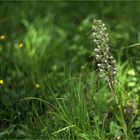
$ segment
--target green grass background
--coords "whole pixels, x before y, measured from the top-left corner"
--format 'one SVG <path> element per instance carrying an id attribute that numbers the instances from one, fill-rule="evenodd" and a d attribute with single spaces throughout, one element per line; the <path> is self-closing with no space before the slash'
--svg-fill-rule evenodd
<path id="1" fill-rule="evenodd" d="M 96 68 L 92 66 L 92 58 L 89 56 L 94 55 L 94 48 L 96 47 L 93 43 L 92 32 L 91 27 L 94 19 L 102 19 L 107 26 L 110 38 L 110 47 L 116 61 L 117 77 L 124 85 L 119 84 L 116 88 L 117 92 L 117 96 L 121 97 L 122 104 L 125 106 L 129 102 L 134 102 L 139 110 L 139 101 L 140 87 L 139 83 L 140 67 L 140 50 L 139 46 L 140 38 L 140 1 L 76 1 L 20 1 L 0 1 L 0 35 L 5 35 L 6 39 L 0 41 L 0 79 L 4 79 L 4 85 L 0 85 L 0 139 L 68 139 L 97 140 L 111 140 L 123 136 L 122 126 L 118 122 L 110 110 L 116 107 L 105 82 L 101 82 L 98 78 L 96 72 Z M 140 120 L 139 111 L 136 118 L 131 125 L 133 130 L 130 135 L 130 140 L 135 139 L 140 139 Z M 111 112 L 111 116 L 105 117 L 107 112 Z M 18 47 L 19 43 L 23 43 L 23 48 Z M 36 84 L 39 84 L 40 88 L 36 88 Z"/>

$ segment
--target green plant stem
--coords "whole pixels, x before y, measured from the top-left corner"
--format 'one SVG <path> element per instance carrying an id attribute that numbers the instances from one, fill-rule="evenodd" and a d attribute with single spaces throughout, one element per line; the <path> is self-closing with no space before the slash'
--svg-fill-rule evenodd
<path id="1" fill-rule="evenodd" d="M 117 97 L 112 83 L 110 79 L 110 81 L 108 83 L 111 93 L 115 99 L 117 106 L 119 102 L 119 101 Z"/>
<path id="2" fill-rule="evenodd" d="M 116 97 L 116 93 L 112 82 L 111 83 L 111 79 L 110 82 L 108 82 L 109 87 L 111 92 L 115 99 L 115 101 L 119 110 L 120 116 L 121 119 L 118 119 L 120 122 L 123 128 L 123 130 L 125 134 L 125 139 L 128 140 L 127 127 L 127 126 L 124 120 L 124 115 L 123 114 L 122 107 L 123 106 L 119 105 L 119 101 L 117 95 Z"/>

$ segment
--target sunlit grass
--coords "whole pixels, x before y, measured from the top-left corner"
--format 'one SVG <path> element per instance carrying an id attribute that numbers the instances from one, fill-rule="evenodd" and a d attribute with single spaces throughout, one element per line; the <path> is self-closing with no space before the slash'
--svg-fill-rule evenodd
<path id="1" fill-rule="evenodd" d="M 140 65 L 139 56 L 139 26 L 136 14 L 139 15 L 138 9 L 139 7 L 137 3 L 134 3 L 134 7 L 130 10 L 131 4 L 125 3 L 125 7 L 122 3 L 113 3 L 109 2 L 107 6 L 102 2 L 81 3 L 77 2 L 72 3 L 70 2 L 51 3 L 43 2 L 39 3 L 35 2 L 10 3 L 2 2 L 0 6 L 0 83 L 0 139 L 65 139 L 102 140 L 117 139 L 119 140 L 124 138 L 123 127 L 127 127 L 129 139 L 139 139 L 139 128 L 140 124 L 139 111 L 139 91 L 140 93 L 139 70 Z M 117 82 L 115 89 L 121 105 L 124 109 L 124 119 L 127 126 L 124 125 L 122 118 L 118 115 L 118 111 L 116 105 L 105 81 L 98 78 L 96 71 L 96 64 L 92 67 L 92 60 L 95 59 L 91 57 L 94 53 L 94 46 L 92 42 L 91 31 L 91 21 L 95 18 L 102 17 L 110 31 L 110 37 L 112 44 L 108 44 L 114 46 L 111 50 L 116 60 Z M 124 20 L 128 15 L 128 21 Z"/>

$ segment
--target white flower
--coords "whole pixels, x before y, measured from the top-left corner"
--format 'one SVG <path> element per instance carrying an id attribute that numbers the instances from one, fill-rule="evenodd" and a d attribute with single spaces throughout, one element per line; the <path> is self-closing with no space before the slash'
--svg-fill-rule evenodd
<path id="1" fill-rule="evenodd" d="M 95 48 L 95 51 L 98 52 L 99 52 L 99 49 Z"/>
<path id="2" fill-rule="evenodd" d="M 97 64 L 98 67 L 102 66 L 100 65 L 102 64 Z"/>
<path id="3" fill-rule="evenodd" d="M 116 72 L 114 65 L 115 61 L 109 50 L 109 36 L 107 32 L 107 29 L 104 23 L 101 22 L 101 20 L 94 20 L 94 25 L 92 27 L 94 30 L 93 34 L 94 40 L 93 40 L 96 45 L 97 45 L 97 49 L 96 47 L 95 49 L 97 64 L 99 72 L 99 76 L 105 78 L 105 80 L 109 82 L 110 79 L 114 79 Z"/>

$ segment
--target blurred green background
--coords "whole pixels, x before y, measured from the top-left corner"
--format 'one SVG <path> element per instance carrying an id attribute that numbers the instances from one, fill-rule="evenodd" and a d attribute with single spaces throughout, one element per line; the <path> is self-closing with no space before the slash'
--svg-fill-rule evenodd
<path id="1" fill-rule="evenodd" d="M 83 131 L 90 135 L 94 135 L 79 124 L 78 128 L 75 130 L 70 130 L 64 134 L 56 135 L 52 135 L 50 134 L 62 127 L 67 126 L 65 122 L 56 119 L 48 115 L 48 112 L 55 112 L 55 110 L 52 106 L 56 104 L 54 96 L 58 98 L 65 97 L 75 89 L 77 89 L 79 82 L 71 79 L 82 79 L 82 89 L 78 89 L 88 95 L 89 92 L 96 92 L 96 86 L 93 84 L 97 76 L 92 72 L 96 69 L 92 67 L 92 55 L 94 55 L 94 48 L 97 47 L 93 44 L 92 31 L 91 26 L 92 28 L 93 19 L 101 19 L 107 26 L 110 37 L 110 46 L 113 54 L 117 62 L 117 66 L 120 79 L 125 85 L 127 89 L 135 89 L 138 95 L 140 88 L 139 84 L 140 62 L 140 49 L 139 45 L 140 39 L 140 1 L 74 1 L 27 1 L 23 2 L 15 1 L 0 1 L 0 36 L 4 35 L 5 39 L 0 39 L 0 80 L 3 80 L 4 84 L 0 84 L 0 138 L 42 138 L 53 139 L 57 138 L 70 139 L 86 139 L 90 139 L 87 135 L 83 135 Z M 87 97 L 88 103 L 87 107 L 91 112 L 92 106 L 89 97 Z M 128 70 L 135 71 L 136 75 L 131 73 L 127 75 Z M 105 87 L 101 88 L 101 92 L 107 92 Z M 44 99 L 48 104 L 44 103 Z M 42 102 L 37 99 L 42 99 Z M 67 109 L 71 108 L 70 105 Z M 78 134 L 82 131 L 82 134 Z"/>

